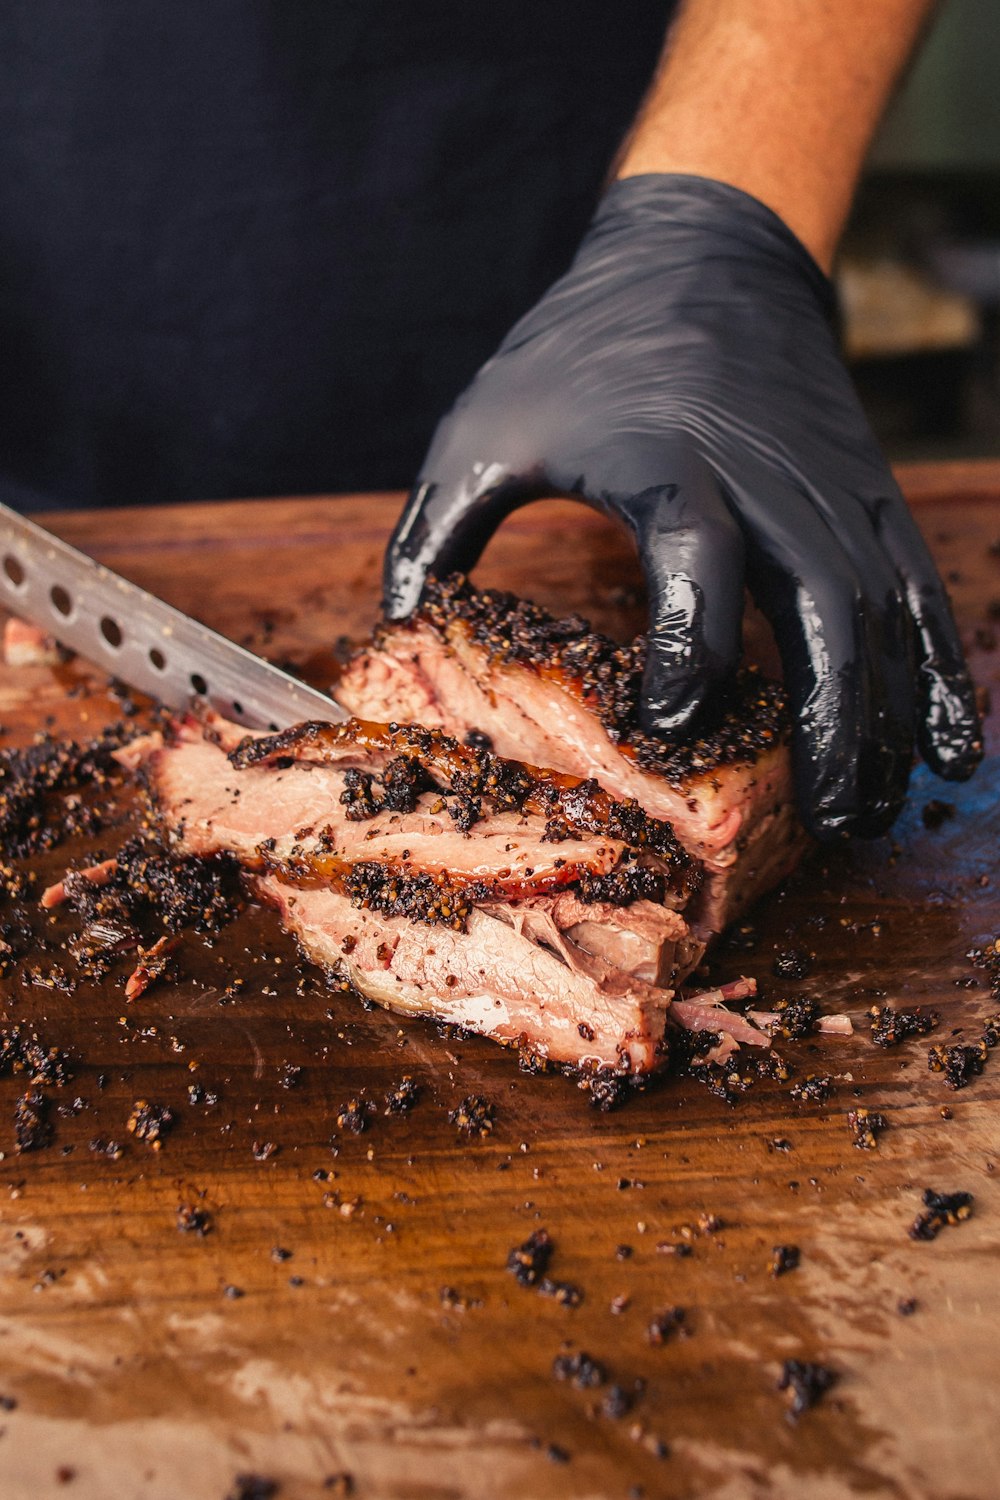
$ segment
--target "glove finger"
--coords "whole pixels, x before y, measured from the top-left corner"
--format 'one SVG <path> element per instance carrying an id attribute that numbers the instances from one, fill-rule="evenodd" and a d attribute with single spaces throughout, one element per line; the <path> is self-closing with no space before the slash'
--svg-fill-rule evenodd
<path id="1" fill-rule="evenodd" d="M 934 772 L 947 779 L 964 780 L 970 776 L 983 755 L 982 728 L 973 686 L 945 589 L 921 534 L 899 491 L 873 509 L 872 518 L 876 533 L 902 581 L 918 638 L 917 711 L 917 739 L 922 756 Z"/>
<path id="2" fill-rule="evenodd" d="M 540 478 L 525 477 L 532 466 L 519 435 L 505 435 L 503 423 L 489 421 L 488 402 L 485 410 L 467 394 L 453 412 L 439 424 L 424 464 L 389 542 L 383 565 L 383 610 L 389 619 L 400 619 L 417 607 L 428 576 L 472 569 L 500 522 L 514 509 L 542 492 Z M 490 455 L 500 452 L 508 455 L 507 462 L 491 461 Z"/>
<path id="3" fill-rule="evenodd" d="M 907 621 L 891 569 L 878 556 L 873 537 L 869 549 L 862 548 L 859 522 L 847 504 L 840 528 L 847 545 L 833 532 L 806 495 L 770 471 L 747 489 L 740 485 L 739 508 L 751 537 L 748 553 L 750 587 L 758 604 L 771 621 L 782 656 L 793 719 L 793 760 L 801 812 L 809 830 L 824 838 L 850 833 L 873 836 L 886 830 L 903 806 L 912 758 L 913 696 Z"/>
<path id="4" fill-rule="evenodd" d="M 744 552 L 742 534 L 723 497 L 716 475 L 699 455 L 679 445 L 672 449 L 657 444 L 641 464 L 633 451 L 628 475 L 638 485 L 656 475 L 656 481 L 629 493 L 601 488 L 593 483 L 602 466 L 589 465 L 585 497 L 622 518 L 634 535 L 646 581 L 649 600 L 648 646 L 643 684 L 642 725 L 649 733 L 674 733 L 692 721 L 716 685 L 734 671 L 740 657 L 744 591 Z M 621 456 L 615 455 L 620 483 Z"/>

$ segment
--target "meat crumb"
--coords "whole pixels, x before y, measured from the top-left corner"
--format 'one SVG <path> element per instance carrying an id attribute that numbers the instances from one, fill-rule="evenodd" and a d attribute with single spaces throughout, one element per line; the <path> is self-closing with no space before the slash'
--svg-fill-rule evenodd
<path id="1" fill-rule="evenodd" d="M 211 1213 L 206 1209 L 198 1207 L 192 1204 L 183 1204 L 178 1206 L 176 1213 L 177 1229 L 182 1232 L 199 1234 L 202 1238 L 213 1229 L 213 1219 Z"/>
<path id="2" fill-rule="evenodd" d="M 534 1230 L 523 1244 L 511 1250 L 507 1256 L 506 1268 L 513 1274 L 520 1285 L 529 1287 L 537 1284 L 546 1273 L 554 1248 L 553 1241 L 545 1229 Z"/>
<path id="3" fill-rule="evenodd" d="M 611 1386 L 605 1395 L 601 1405 L 603 1415 L 613 1420 L 619 1420 L 628 1414 L 633 1404 L 632 1396 L 619 1385 L 615 1384 Z"/>
<path id="4" fill-rule="evenodd" d="M 175 1122 L 175 1118 L 170 1108 L 165 1105 L 154 1104 L 144 1100 L 135 1101 L 127 1123 L 127 1128 L 137 1139 L 157 1151 L 161 1150 L 163 1141 Z"/>
<path id="5" fill-rule="evenodd" d="M 407 1115 L 419 1101 L 421 1092 L 420 1087 L 410 1075 L 404 1075 L 398 1084 L 386 1094 L 384 1114 L 388 1116 L 397 1115 Z"/>
<path id="6" fill-rule="evenodd" d="M 359 1096 L 348 1101 L 342 1106 L 335 1117 L 336 1123 L 339 1129 L 347 1130 L 355 1134 L 362 1134 L 367 1128 L 369 1115 L 373 1112 L 375 1107 L 371 1101 Z"/>
<path id="7" fill-rule="evenodd" d="M 481 1299 L 465 1297 L 453 1286 L 447 1285 L 440 1288 L 439 1297 L 442 1307 L 447 1310 L 465 1312 L 471 1308 L 480 1307 L 482 1303 Z"/>
<path id="8" fill-rule="evenodd" d="M 915 1218 L 909 1230 L 910 1238 L 923 1241 L 933 1240 L 946 1225 L 957 1225 L 971 1217 L 973 1211 L 974 1195 L 968 1192 L 939 1193 L 928 1187 L 923 1194 L 924 1211 Z"/>
<path id="9" fill-rule="evenodd" d="M 818 1002 L 802 997 L 780 999 L 774 1002 L 772 1008 L 776 1015 L 776 1020 L 771 1034 L 788 1039 L 798 1039 L 812 1032 L 819 1013 Z"/>
<path id="10" fill-rule="evenodd" d="M 559 1355 L 553 1361 L 552 1372 L 556 1380 L 570 1382 L 580 1390 L 600 1387 L 606 1383 L 607 1375 L 604 1366 L 583 1350 L 570 1354 Z"/>
<path id="11" fill-rule="evenodd" d="M 176 936 L 164 935 L 148 948 L 138 947 L 138 963 L 125 984 L 125 1000 L 131 1003 L 157 982 L 176 979 L 179 972 L 173 951 L 179 941 Z"/>
<path id="12" fill-rule="evenodd" d="M 938 1023 L 937 1013 L 925 1013 L 918 1009 L 912 1011 L 896 1010 L 889 1006 L 871 1006 L 870 1011 L 872 1043 L 884 1048 L 896 1046 L 913 1036 L 926 1034 Z"/>
<path id="13" fill-rule="evenodd" d="M 804 1079 L 793 1085 L 789 1091 L 791 1098 L 804 1102 L 825 1102 L 833 1092 L 833 1081 L 831 1075 L 822 1075 L 810 1074 Z"/>
<path id="14" fill-rule="evenodd" d="M 651 1345 L 662 1345 L 681 1329 L 686 1317 L 685 1308 L 676 1306 L 656 1313 L 649 1323 L 647 1329 L 647 1336 Z"/>
<path id="15" fill-rule="evenodd" d="M 14 1108 L 14 1129 L 16 1149 L 21 1153 L 45 1147 L 51 1143 L 52 1129 L 48 1120 L 49 1102 L 40 1088 L 32 1086 L 17 1101 Z"/>
<path id="16" fill-rule="evenodd" d="M 770 1266 L 770 1273 L 772 1277 L 778 1277 L 799 1267 L 800 1261 L 800 1251 L 797 1245 L 778 1245 L 773 1248 Z"/>
<path id="17" fill-rule="evenodd" d="M 481 1096 L 472 1095 L 466 1097 L 457 1108 L 449 1112 L 448 1119 L 458 1130 L 471 1136 L 478 1135 L 484 1138 L 492 1133 L 495 1117 L 495 1107 Z"/>
<path id="18" fill-rule="evenodd" d="M 836 1372 L 818 1363 L 789 1359 L 784 1362 L 777 1388 L 782 1391 L 787 1390 L 791 1391 L 791 1402 L 788 1414 L 789 1420 L 793 1421 L 816 1404 L 822 1397 L 837 1382 L 838 1376 Z"/>
<path id="19" fill-rule="evenodd" d="M 576 1307 L 580 1305 L 584 1298 L 583 1290 L 577 1285 L 572 1283 L 554 1280 L 544 1276 L 538 1284 L 538 1290 L 541 1295 L 553 1298 L 563 1306 Z"/>
<path id="20" fill-rule="evenodd" d="M 989 1051 L 988 1043 L 985 1039 L 977 1043 L 971 1044 L 937 1045 L 928 1050 L 928 1067 L 930 1071 L 943 1075 L 945 1084 L 954 1091 L 965 1088 L 974 1078 L 982 1073 Z"/>
<path id="21" fill-rule="evenodd" d="M 119 1142 L 102 1136 L 98 1136 L 91 1139 L 89 1143 L 89 1150 L 96 1155 L 102 1155 L 113 1161 L 120 1160 L 124 1152 L 124 1146 Z"/>
<path id="22" fill-rule="evenodd" d="M 663 1241 L 658 1243 L 655 1247 L 658 1254 L 671 1255 L 681 1258 L 689 1257 L 692 1253 L 692 1248 L 689 1243 L 682 1241 L 677 1242 Z"/>
<path id="23" fill-rule="evenodd" d="M 272 1500 L 279 1492 L 280 1485 L 274 1479 L 253 1473 L 243 1473 L 236 1476 L 234 1485 L 227 1495 L 226 1500 Z"/>
<path id="24" fill-rule="evenodd" d="M 775 976 L 782 979 L 797 981 L 806 978 L 811 969 L 814 955 L 797 948 L 790 948 L 777 951 L 772 966 Z"/>
<path id="25" fill-rule="evenodd" d="M 922 809 L 922 820 L 926 828 L 932 831 L 937 829 L 946 821 L 954 817 L 956 812 L 954 804 L 936 798 L 928 801 Z"/>
<path id="26" fill-rule="evenodd" d="M 863 1107 L 847 1112 L 848 1124 L 853 1136 L 853 1143 L 856 1148 L 868 1150 L 877 1149 L 877 1136 L 888 1127 L 888 1120 L 880 1112 Z"/>

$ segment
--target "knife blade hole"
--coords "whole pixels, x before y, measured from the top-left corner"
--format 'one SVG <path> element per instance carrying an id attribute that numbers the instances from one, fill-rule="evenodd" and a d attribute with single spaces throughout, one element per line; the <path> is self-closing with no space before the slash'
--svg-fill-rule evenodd
<path id="1" fill-rule="evenodd" d="M 232 706 L 235 713 L 239 715 L 242 715 L 244 711 L 241 703 L 234 699 Z"/>
<path id="2" fill-rule="evenodd" d="M 207 696 L 208 692 L 208 685 L 205 679 L 201 674 L 196 672 L 190 675 L 190 683 L 195 693 L 200 696 Z"/>
<path id="3" fill-rule="evenodd" d="M 113 617 L 103 616 L 100 622 L 100 632 L 104 639 L 111 647 L 116 649 L 121 646 L 123 639 L 123 633 L 120 625 Z"/>
<path id="4" fill-rule="evenodd" d="M 68 617 L 72 610 L 72 600 L 67 590 L 60 585 L 54 585 L 50 590 L 50 599 L 57 612 L 64 617 Z"/>
<path id="5" fill-rule="evenodd" d="M 166 667 L 166 659 L 163 653 L 156 647 L 150 649 L 149 654 L 149 659 L 154 668 L 158 671 L 164 671 Z"/>
<path id="6" fill-rule="evenodd" d="M 22 587 L 26 576 L 24 567 L 16 557 L 8 554 L 3 557 L 3 570 L 10 582 L 16 587 Z"/>
<path id="7" fill-rule="evenodd" d="M 276 733 L 278 732 L 279 728 L 278 724 L 274 722 L 271 722 L 268 727 L 271 732 Z"/>

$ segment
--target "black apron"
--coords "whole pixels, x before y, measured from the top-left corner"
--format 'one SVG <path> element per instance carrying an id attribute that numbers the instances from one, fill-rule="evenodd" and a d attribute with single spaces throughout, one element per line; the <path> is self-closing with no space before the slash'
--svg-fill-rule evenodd
<path id="1" fill-rule="evenodd" d="M 210 0 L 7 0 L 0 21 L 0 490 L 26 506 L 108 504 L 407 486 L 439 418 L 514 321 L 565 267 L 594 208 L 607 168 L 651 78 L 670 10 L 661 0 L 612 6 L 599 0 Z"/>

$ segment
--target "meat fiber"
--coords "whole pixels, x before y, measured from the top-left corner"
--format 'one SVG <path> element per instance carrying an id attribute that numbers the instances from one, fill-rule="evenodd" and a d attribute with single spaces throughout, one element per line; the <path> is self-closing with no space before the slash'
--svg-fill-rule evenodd
<path id="1" fill-rule="evenodd" d="M 533 1056 L 597 1073 L 642 1074 L 666 1060 L 673 1022 L 701 1029 L 708 1014 L 714 1036 L 766 1044 L 766 1033 L 711 1001 L 689 1013 L 673 1004 L 674 990 L 701 960 L 705 942 L 689 928 L 682 910 L 699 887 L 700 870 L 663 821 L 611 796 L 594 781 L 503 758 L 436 732 L 393 724 L 302 725 L 280 735 L 251 737 L 216 719 L 200 724 L 188 719 L 166 738 L 150 735 L 119 752 L 123 765 L 142 770 L 172 840 L 187 853 L 209 855 L 224 850 L 237 855 L 260 897 L 274 905 L 308 956 L 344 983 L 396 1011 L 437 1018 L 521 1047 Z"/>
<path id="2" fill-rule="evenodd" d="M 457 738 L 490 744 L 498 756 L 519 758 L 569 774 L 595 778 L 614 798 L 633 799 L 651 816 L 669 821 L 682 846 L 703 865 L 707 877 L 688 914 L 704 936 L 719 931 L 794 868 L 807 843 L 794 809 L 786 711 L 782 691 L 748 669 L 737 678 L 701 735 L 673 746 L 640 731 L 638 715 L 645 643 L 622 647 L 595 633 L 579 617 L 557 620 L 535 605 L 505 593 L 476 591 L 461 578 L 430 585 L 425 603 L 404 623 L 381 625 L 372 644 L 360 651 L 337 684 L 337 698 L 350 712 L 364 718 L 408 721 L 438 727 Z"/>

